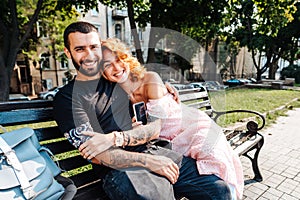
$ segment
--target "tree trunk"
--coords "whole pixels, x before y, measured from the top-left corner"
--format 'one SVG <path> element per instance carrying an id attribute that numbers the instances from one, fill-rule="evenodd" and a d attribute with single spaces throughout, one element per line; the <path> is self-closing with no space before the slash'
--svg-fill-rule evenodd
<path id="1" fill-rule="evenodd" d="M 8 101 L 9 97 L 9 90 L 10 80 L 8 79 L 9 75 L 7 71 L 7 68 L 6 68 L 4 63 L 1 61 L 4 59 L 0 58 L 1 62 L 0 60 L 0 102 Z"/>
<path id="2" fill-rule="evenodd" d="M 155 28 L 151 27 L 149 35 L 148 52 L 147 64 L 148 63 L 152 63 L 156 62 L 155 51 L 155 47 L 160 37 L 157 37 L 157 32 Z"/>
<path id="3" fill-rule="evenodd" d="M 150 25 L 151 27 L 149 35 L 148 52 L 147 63 L 154 63 L 155 61 L 155 47 L 158 40 L 155 38 L 156 32 L 152 27 L 156 27 L 156 22 L 158 19 L 158 17 L 155 11 L 155 10 L 158 5 L 156 4 L 158 4 L 157 0 L 151 0 L 150 3 L 152 4 L 151 9 L 151 14 Z"/>
<path id="4" fill-rule="evenodd" d="M 277 62 L 273 63 L 270 63 L 269 70 L 269 79 L 275 79 L 276 77 L 276 73 L 279 67 L 278 68 Z"/>
<path id="5" fill-rule="evenodd" d="M 134 43 L 136 51 L 138 61 L 143 64 L 144 64 L 144 60 L 143 58 L 142 51 L 139 38 L 138 36 L 137 29 L 135 22 L 134 17 L 133 3 L 132 0 L 126 0 L 128 10 L 128 14 L 131 30 L 132 36 L 133 34 Z"/>
<path id="6" fill-rule="evenodd" d="M 262 80 L 262 73 L 260 69 L 257 69 L 257 75 L 256 79 L 258 82 Z"/>

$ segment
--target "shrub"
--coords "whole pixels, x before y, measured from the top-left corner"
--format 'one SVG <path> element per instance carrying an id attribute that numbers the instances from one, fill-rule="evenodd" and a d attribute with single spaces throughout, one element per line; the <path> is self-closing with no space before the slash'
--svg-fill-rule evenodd
<path id="1" fill-rule="evenodd" d="M 300 66 L 296 65 L 290 65 L 287 67 L 283 68 L 280 74 L 281 74 L 281 79 L 290 78 L 295 78 L 295 82 L 299 84 L 300 82 Z"/>

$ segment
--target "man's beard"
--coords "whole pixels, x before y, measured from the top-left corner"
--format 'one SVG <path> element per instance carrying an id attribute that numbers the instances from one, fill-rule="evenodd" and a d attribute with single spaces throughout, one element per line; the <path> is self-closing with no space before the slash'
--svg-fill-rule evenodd
<path id="1" fill-rule="evenodd" d="M 98 59 L 97 66 L 97 67 L 95 71 L 94 70 L 92 71 L 83 69 L 81 66 L 84 61 L 80 64 L 77 62 L 75 60 L 71 54 L 71 56 L 72 62 L 76 70 L 77 70 L 84 75 L 87 76 L 91 77 L 97 75 L 99 72 L 100 74 L 100 59 Z"/>

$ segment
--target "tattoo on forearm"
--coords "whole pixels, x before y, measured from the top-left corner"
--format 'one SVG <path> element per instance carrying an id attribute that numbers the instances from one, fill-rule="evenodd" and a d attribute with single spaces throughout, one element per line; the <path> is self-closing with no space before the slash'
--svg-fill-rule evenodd
<path id="1" fill-rule="evenodd" d="M 139 166 L 141 167 L 145 167 L 147 158 L 146 154 L 134 153 L 124 153 L 124 151 L 114 150 L 110 152 L 109 161 L 106 162 L 102 162 L 102 164 L 115 169 L 121 169 L 126 168 Z"/>
<path id="2" fill-rule="evenodd" d="M 125 132 L 125 139 L 126 143 L 130 146 L 135 146 L 141 144 L 143 144 L 157 137 L 159 137 L 158 136 L 160 132 L 160 121 L 159 123 L 155 121 L 156 122 L 151 122 L 150 124 L 128 131 Z"/>

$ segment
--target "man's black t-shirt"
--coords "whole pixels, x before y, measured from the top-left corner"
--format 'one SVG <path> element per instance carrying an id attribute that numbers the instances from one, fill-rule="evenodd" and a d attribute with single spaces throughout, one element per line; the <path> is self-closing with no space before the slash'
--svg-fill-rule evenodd
<path id="1" fill-rule="evenodd" d="M 130 130 L 132 127 L 131 115 L 130 108 L 131 108 L 127 93 L 117 84 L 109 82 L 103 78 L 97 79 L 99 80 L 81 81 L 73 80 L 59 90 L 54 99 L 54 116 L 59 128 L 74 146 L 78 148 L 80 144 L 84 142 L 87 137 L 80 135 L 80 131 L 87 130 L 105 134 L 113 131 Z M 94 170 L 97 170 L 97 173 L 102 179 L 110 169 L 101 165 L 93 165 Z M 127 148 L 127 150 L 136 151 L 138 147 L 133 148 Z"/>
<path id="2" fill-rule="evenodd" d="M 89 130 L 101 133 L 108 133 L 114 131 L 128 130 L 132 128 L 131 116 L 129 111 L 130 103 L 126 92 L 116 84 L 109 82 L 103 78 L 99 78 L 101 79 L 88 81 L 80 81 L 74 80 L 70 82 L 65 86 L 59 90 L 54 99 L 54 115 L 60 129 L 64 133 L 69 131 L 86 123 L 90 124 Z"/>

